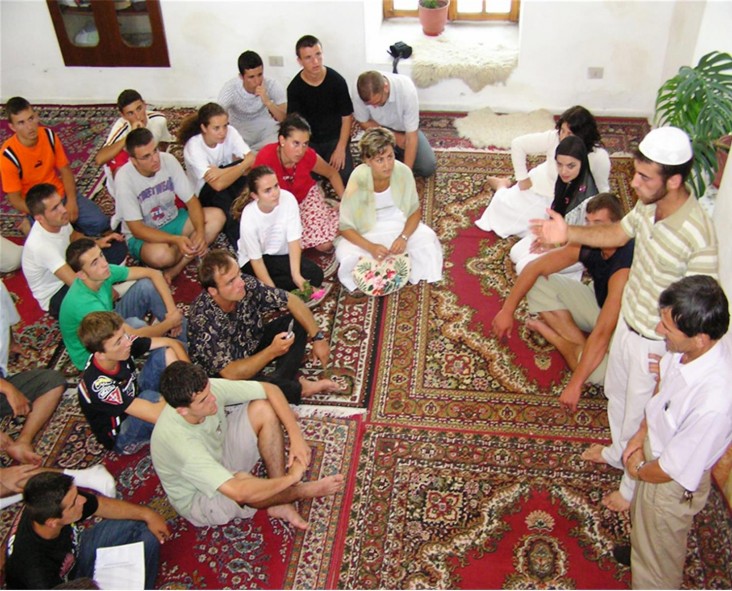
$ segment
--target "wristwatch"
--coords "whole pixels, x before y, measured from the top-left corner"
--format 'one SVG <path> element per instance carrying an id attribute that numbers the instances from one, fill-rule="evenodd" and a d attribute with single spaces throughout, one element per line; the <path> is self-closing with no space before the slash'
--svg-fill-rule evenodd
<path id="1" fill-rule="evenodd" d="M 647 462 L 646 460 L 643 460 L 637 464 L 635 469 L 636 471 L 638 481 L 639 480 L 641 480 L 640 475 L 640 471 Z"/>
<path id="2" fill-rule="evenodd" d="M 325 339 L 325 337 L 324 333 L 320 330 L 318 330 L 313 336 L 309 336 L 308 339 L 311 342 L 319 341 Z"/>

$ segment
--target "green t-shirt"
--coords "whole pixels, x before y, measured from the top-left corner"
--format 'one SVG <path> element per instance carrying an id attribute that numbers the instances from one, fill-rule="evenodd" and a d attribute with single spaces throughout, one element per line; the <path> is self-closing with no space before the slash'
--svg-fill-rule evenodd
<path id="1" fill-rule="evenodd" d="M 156 423 L 152 434 L 150 447 L 153 464 L 172 506 L 183 516 L 189 519 L 191 506 L 196 496 L 202 494 L 210 498 L 219 493 L 217 489 L 235 475 L 222 464 L 224 444 L 228 428 L 225 413 L 225 406 L 266 398 L 261 382 L 239 381 L 210 378 L 211 389 L 217 399 L 218 407 L 216 415 L 209 416 L 200 424 L 190 424 L 170 405 L 165 406 Z"/>
<path id="2" fill-rule="evenodd" d="M 129 272 L 128 267 L 110 264 L 110 276 L 96 292 L 90 289 L 78 278 L 74 281 L 64 298 L 60 309 L 59 322 L 63 340 L 71 360 L 80 371 L 84 368 L 90 354 L 78 338 L 77 331 L 82 320 L 88 313 L 96 311 L 114 311 L 113 290 L 113 285 L 127 280 Z"/>

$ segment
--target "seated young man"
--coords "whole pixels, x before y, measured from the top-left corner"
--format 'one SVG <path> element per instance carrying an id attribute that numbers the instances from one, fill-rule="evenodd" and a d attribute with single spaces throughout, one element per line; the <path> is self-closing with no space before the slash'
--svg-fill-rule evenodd
<path id="1" fill-rule="evenodd" d="M 0 416 L 26 417 L 19 435 L 15 441 L 5 442 L 5 452 L 17 462 L 39 465 L 43 459 L 34 451 L 33 442 L 36 435 L 49 419 L 58 405 L 65 389 L 65 377 L 55 370 L 37 368 L 10 376 L 8 372 L 8 361 L 10 352 L 23 353 L 22 348 L 13 341 L 11 326 L 21 321 L 5 283 L 0 283 Z"/>
<path id="2" fill-rule="evenodd" d="M 238 76 L 227 81 L 220 91 L 217 102 L 228 112 L 230 123 L 240 134 L 250 148 L 258 151 L 264 146 L 277 141 L 278 131 L 278 123 L 284 120 L 287 111 L 286 94 L 280 83 L 274 79 L 264 76 L 262 59 L 256 52 L 249 50 L 242 53 L 238 59 Z"/>
<path id="3" fill-rule="evenodd" d="M 187 265 L 194 259 L 203 255 L 225 225 L 226 217 L 221 209 L 210 207 L 202 208 L 181 165 L 173 155 L 159 152 L 156 140 L 147 128 L 134 129 L 126 137 L 126 148 L 131 160 L 121 168 L 115 178 L 117 213 L 123 222 L 122 227 L 131 254 L 151 267 L 163 270 L 167 280 L 171 281 Z M 186 209 L 177 209 L 176 196 L 185 203 Z"/>
<path id="4" fill-rule="evenodd" d="M 336 474 L 311 482 L 300 482 L 311 460 L 311 452 L 303 437 L 293 413 L 279 388 L 271 384 L 254 382 L 232 382 L 225 380 L 209 380 L 203 368 L 189 363 L 175 362 L 166 369 L 161 380 L 161 392 L 167 403 L 156 423 L 151 440 L 151 454 L 154 467 L 173 507 L 184 517 L 197 526 L 223 525 L 237 517 L 248 519 L 260 508 L 267 508 L 270 517 L 283 519 L 300 529 L 305 529 L 308 525 L 293 505 L 297 500 L 331 495 L 343 490 L 344 475 Z M 261 457 L 267 470 L 268 478 L 257 478 L 250 473 Z M 288 432 L 289 452 L 286 456 L 282 426 Z M 214 392 L 215 381 L 225 382 L 228 388 Z"/>
<path id="5" fill-rule="evenodd" d="M 110 195 L 115 196 L 114 180 L 117 170 L 129 160 L 129 156 L 125 148 L 126 137 L 130 131 L 140 128 L 148 128 L 163 150 L 166 144 L 174 139 L 169 132 L 165 116 L 161 113 L 150 110 L 138 91 L 131 89 L 126 89 L 119 94 L 117 101 L 117 107 L 121 115 L 113 125 L 103 146 L 95 157 L 96 164 L 104 167 L 106 178 L 106 185 Z"/>
<path id="6" fill-rule="evenodd" d="M 15 209 L 27 215 L 29 211 L 25 201 L 26 194 L 30 188 L 39 183 L 50 183 L 55 186 L 60 196 L 64 198 L 70 221 L 80 231 L 87 235 L 98 236 L 109 229 L 109 220 L 95 204 L 82 195 L 77 195 L 75 180 L 63 147 L 59 139 L 51 129 L 40 126 L 38 116 L 28 101 L 21 97 L 12 97 L 6 104 L 7 118 L 14 135 L 4 143 L 0 149 L 0 175 L 2 179 L 2 186 L 9 202 Z M 31 220 L 25 220 L 20 229 L 26 234 L 30 231 Z"/>
<path id="7" fill-rule="evenodd" d="M 22 255 L 23 272 L 30 288 L 40 307 L 51 314 L 54 318 L 58 318 L 61 304 L 65 295 L 75 278 L 75 274 L 65 260 L 65 253 L 70 242 L 85 236 L 74 230 L 69 222 L 68 212 L 54 185 L 45 182 L 32 187 L 27 194 L 26 203 L 35 221 L 25 242 Z M 127 252 L 123 236 L 115 232 L 94 240 L 110 262 L 119 264 L 124 262 Z"/>
<path id="8" fill-rule="evenodd" d="M 305 35 L 297 41 L 295 48 L 298 63 L 303 68 L 291 81 L 287 89 L 287 113 L 298 113 L 311 125 L 312 133 L 309 145 L 327 162 L 338 170 L 345 187 L 353 169 L 353 163 L 350 147 L 353 107 L 346 81 L 337 71 L 324 65 L 322 43 L 312 35 Z"/>
<path id="9" fill-rule="evenodd" d="M 13 589 L 50 589 L 69 580 L 84 577 L 93 577 L 97 549 L 139 542 L 144 544 L 145 589 L 154 589 L 159 563 L 159 545 L 171 535 L 162 515 L 147 507 L 80 491 L 71 476 L 52 472 L 44 472 L 29 478 L 23 491 L 24 508 L 11 528 L 7 550 L 6 585 Z M 78 524 L 91 517 L 101 517 L 102 521 L 81 531 Z"/>
<path id="10" fill-rule="evenodd" d="M 78 397 L 81 408 L 97 440 L 106 448 L 122 454 L 133 453 L 149 441 L 153 427 L 164 405 L 158 392 L 160 377 L 165 367 L 176 360 L 188 361 L 188 356 L 182 344 L 178 340 L 162 337 L 140 337 L 127 333 L 123 318 L 115 312 L 101 312 L 87 313 L 78 330 L 78 335 L 82 343 L 91 354 L 78 386 Z M 134 359 L 144 356 L 149 351 L 153 351 L 137 377 Z"/>
<path id="11" fill-rule="evenodd" d="M 56 472 L 66 474 L 73 477 L 79 486 L 92 489 L 106 496 L 116 496 L 116 484 L 114 478 L 101 463 L 84 469 L 61 469 L 31 464 L 18 464 L 7 467 L 0 467 L 0 511 L 22 500 L 22 491 L 29 478 L 42 472 Z M 5 432 L 0 432 L 0 451 L 5 451 L 8 446 L 12 444 L 12 440 Z"/>
<path id="12" fill-rule="evenodd" d="M 192 361 L 204 367 L 210 376 L 238 380 L 255 379 L 270 382 L 281 388 L 290 403 L 299 404 L 302 397 L 308 397 L 318 393 L 338 390 L 338 385 L 330 379 L 311 381 L 302 376 L 297 377 L 304 354 L 307 340 L 312 342 L 312 353 L 326 369 L 330 348 L 312 313 L 299 297 L 280 289 L 268 286 L 251 276 L 242 274 L 236 261 L 227 251 L 213 250 L 204 257 L 199 267 L 199 277 L 203 290 L 189 308 L 189 338 Z M 285 309 L 289 314 L 281 316 L 265 324 L 263 318 L 266 314 Z M 274 371 L 268 375 L 261 372 L 270 364 L 274 364 Z"/>
<path id="13" fill-rule="evenodd" d="M 59 323 L 63 340 L 71 360 L 80 371 L 85 368 L 90 353 L 80 341 L 77 331 L 84 317 L 93 311 L 115 311 L 125 319 L 131 333 L 138 336 L 151 337 L 163 336 L 168 333 L 174 337 L 186 338 L 186 321 L 176 306 L 169 288 L 160 271 L 144 267 L 126 267 L 108 264 L 100 248 L 91 239 L 83 238 L 70 244 L 66 253 L 66 261 L 76 274 L 76 278 L 69 289 L 61 305 Z M 113 284 L 129 280 L 137 282 L 115 303 Z M 158 322 L 149 326 L 143 319 L 150 312 Z"/>
<path id="14" fill-rule="evenodd" d="M 520 274 L 514 287 L 492 323 L 493 333 L 500 338 L 510 336 L 515 311 L 523 297 L 527 297 L 530 312 L 539 314 L 541 319 L 527 321 L 527 327 L 538 332 L 559 350 L 572 372 L 572 377 L 560 396 L 559 403 L 571 412 L 576 411 L 584 383 L 603 384 L 607 365 L 607 353 L 619 316 L 622 297 L 632 263 L 634 242 L 632 240 L 620 248 L 594 248 L 571 243 L 547 253 L 528 264 Z M 609 224 L 619 221 L 623 214 L 620 202 L 614 194 L 601 193 L 588 201 L 585 218 L 588 226 Z M 583 263 L 593 279 L 593 284 L 587 285 L 559 272 L 579 262 Z"/>

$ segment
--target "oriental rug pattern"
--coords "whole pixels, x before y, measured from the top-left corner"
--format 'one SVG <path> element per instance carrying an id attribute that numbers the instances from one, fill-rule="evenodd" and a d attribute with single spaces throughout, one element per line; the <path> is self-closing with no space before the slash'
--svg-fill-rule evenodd
<path id="1" fill-rule="evenodd" d="M 473 433 L 410 429 L 379 425 L 366 426 L 351 507 L 350 520 L 337 587 L 343 589 L 411 588 L 426 589 L 519 589 L 628 588 L 630 570 L 617 564 L 612 557 L 612 546 L 627 539 L 630 524 L 626 515 L 613 513 L 601 507 L 601 495 L 617 486 L 620 471 L 591 467 L 579 457 L 584 444 L 540 438 L 502 437 Z M 716 487 L 706 508 L 698 517 L 690 536 L 684 588 L 727 588 L 732 582 L 729 564 L 732 554 L 729 523 L 720 532 L 714 524 L 725 512 L 723 499 Z"/>
<path id="2" fill-rule="evenodd" d="M 286 588 L 323 588 L 333 560 L 333 544 L 337 537 L 343 494 L 299 503 L 300 512 L 311 523 L 307 532 L 296 531 L 279 520 L 270 520 L 262 510 L 250 521 L 238 519 L 221 528 L 196 528 L 179 516 L 170 505 L 152 466 L 148 446 L 133 456 L 122 456 L 103 450 L 92 436 L 78 405 L 76 392 L 69 390 L 37 443 L 37 449 L 46 459 L 46 464 L 59 467 L 80 468 L 103 462 L 117 480 L 118 496 L 125 500 L 146 504 L 161 513 L 168 522 L 173 537 L 161 547 L 161 564 L 156 587 L 169 589 L 232 588 L 279 589 Z M 313 460 L 305 479 L 310 480 L 337 473 L 347 474 L 352 461 L 359 419 L 301 418 L 300 423 L 305 438 L 313 451 Z M 20 506 L 16 505 L 1 512 L 0 541 L 4 543 L 10 525 Z M 1 430 L 13 433 L 14 427 L 6 417 L 0 424 Z"/>
<path id="3" fill-rule="evenodd" d="M 490 323 L 516 279 L 508 252 L 515 239 L 502 240 L 473 226 L 491 196 L 481 190 L 487 176 L 507 174 L 511 167 L 508 154 L 438 152 L 439 174 L 425 186 L 423 219 L 436 230 L 445 250 L 445 277 L 440 284 L 409 286 L 385 300 L 378 368 L 374 384 L 372 420 L 401 425 L 416 425 L 565 437 L 587 437 L 602 439 L 608 437 L 605 399 L 599 388 L 587 387 L 578 412 L 569 416 L 555 401 L 568 377 L 563 359 L 543 338 L 525 329 L 526 303 L 519 308 L 513 336 L 507 343 L 500 343 L 490 334 Z M 629 209 L 633 199 L 628 184 L 633 164 L 629 158 L 613 158 L 611 185 Z"/>

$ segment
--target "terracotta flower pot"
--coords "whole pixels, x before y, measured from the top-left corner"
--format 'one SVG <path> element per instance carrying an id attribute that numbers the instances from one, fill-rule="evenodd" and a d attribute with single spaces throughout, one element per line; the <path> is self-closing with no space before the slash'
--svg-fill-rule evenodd
<path id="1" fill-rule="evenodd" d="M 439 36 L 444 30 L 448 15 L 449 0 L 437 0 L 438 7 L 434 8 L 428 8 L 422 5 L 421 0 L 418 7 L 418 16 L 425 35 L 432 36 Z"/>

